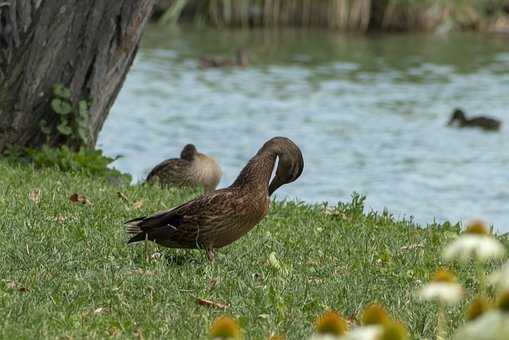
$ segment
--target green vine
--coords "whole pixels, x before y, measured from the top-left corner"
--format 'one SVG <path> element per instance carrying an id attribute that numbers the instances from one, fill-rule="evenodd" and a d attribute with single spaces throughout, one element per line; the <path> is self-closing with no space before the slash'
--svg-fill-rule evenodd
<path id="1" fill-rule="evenodd" d="M 59 134 L 68 140 L 75 141 L 82 145 L 88 145 L 90 141 L 90 136 L 88 127 L 89 117 L 89 109 L 91 105 L 91 101 L 83 100 L 79 100 L 77 107 L 74 106 L 71 100 L 72 93 L 70 89 L 59 83 L 58 83 L 53 86 L 53 97 L 51 101 L 51 108 L 58 116 L 58 124 L 56 128 Z M 41 131 L 48 136 L 52 133 L 52 128 L 46 120 L 41 120 L 40 125 Z"/>

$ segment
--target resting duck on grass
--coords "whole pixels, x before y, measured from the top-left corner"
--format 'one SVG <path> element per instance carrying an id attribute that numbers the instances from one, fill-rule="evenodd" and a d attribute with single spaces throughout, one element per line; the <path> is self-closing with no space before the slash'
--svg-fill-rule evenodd
<path id="1" fill-rule="evenodd" d="M 236 53 L 236 59 L 232 59 L 215 57 L 207 57 L 207 56 L 200 58 L 200 68 L 214 68 L 231 67 L 235 66 L 242 67 L 247 67 L 249 62 L 247 53 L 244 49 L 239 49 Z"/>
<path id="2" fill-rule="evenodd" d="M 140 217 L 126 222 L 128 234 L 134 235 L 127 243 L 149 240 L 166 247 L 177 248 L 193 248 L 206 250 L 209 260 L 213 261 L 215 249 L 223 247 L 235 241 L 255 227 L 268 213 L 270 202 L 270 196 L 282 185 L 295 181 L 302 174 L 304 163 L 300 149 L 290 139 L 283 137 L 275 137 L 266 142 L 242 170 L 232 185 L 226 188 L 207 193 L 175 208 L 147 217 Z M 277 159 L 278 163 L 274 178 L 270 181 Z"/>
<path id="3" fill-rule="evenodd" d="M 182 150 L 179 158 L 169 159 L 164 161 L 153 168 L 147 177 L 146 182 L 157 183 L 164 187 L 169 187 L 173 186 L 180 187 L 203 187 L 206 192 L 211 192 L 217 187 L 222 175 L 221 169 L 215 159 L 204 154 L 198 152 L 196 148 L 193 144 L 187 144 Z"/>
<path id="4" fill-rule="evenodd" d="M 481 116 L 477 117 L 470 118 L 466 118 L 465 113 L 460 109 L 455 109 L 447 125 L 453 125 L 456 121 L 459 127 L 477 127 L 486 130 L 490 130 L 492 131 L 499 130 L 502 124 L 499 120 L 493 118 Z"/>

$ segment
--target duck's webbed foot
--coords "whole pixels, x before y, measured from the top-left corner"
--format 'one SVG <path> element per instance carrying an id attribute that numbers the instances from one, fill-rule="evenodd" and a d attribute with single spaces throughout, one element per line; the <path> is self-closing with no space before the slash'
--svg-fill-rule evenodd
<path id="1" fill-rule="evenodd" d="M 215 249 L 211 248 L 209 249 L 207 249 L 207 256 L 209 261 L 212 262 L 214 261 L 215 255 Z"/>

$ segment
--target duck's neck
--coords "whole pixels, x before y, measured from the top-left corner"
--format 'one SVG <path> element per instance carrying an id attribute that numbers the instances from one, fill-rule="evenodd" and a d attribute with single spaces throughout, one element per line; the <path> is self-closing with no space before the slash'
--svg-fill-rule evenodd
<path id="1" fill-rule="evenodd" d="M 250 190 L 262 190 L 268 192 L 269 183 L 276 160 L 276 154 L 271 152 L 263 152 L 265 153 L 260 153 L 254 156 L 241 171 L 237 178 L 231 186 L 232 187 L 244 188 Z"/>

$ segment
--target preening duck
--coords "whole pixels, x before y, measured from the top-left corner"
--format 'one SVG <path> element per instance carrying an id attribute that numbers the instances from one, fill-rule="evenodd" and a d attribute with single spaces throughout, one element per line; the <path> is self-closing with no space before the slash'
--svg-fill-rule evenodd
<path id="1" fill-rule="evenodd" d="M 296 144 L 286 137 L 275 137 L 266 142 L 248 162 L 232 185 L 226 188 L 207 193 L 172 209 L 147 217 L 140 217 L 126 222 L 128 233 L 133 235 L 128 243 L 142 241 L 147 239 L 163 246 L 174 248 L 196 248 L 206 250 L 209 260 L 213 260 L 215 249 L 228 245 L 235 241 L 255 227 L 269 212 L 270 196 L 282 185 L 295 181 L 302 173 L 304 164 L 302 153 Z M 274 178 L 270 181 L 275 165 L 278 160 Z"/>

